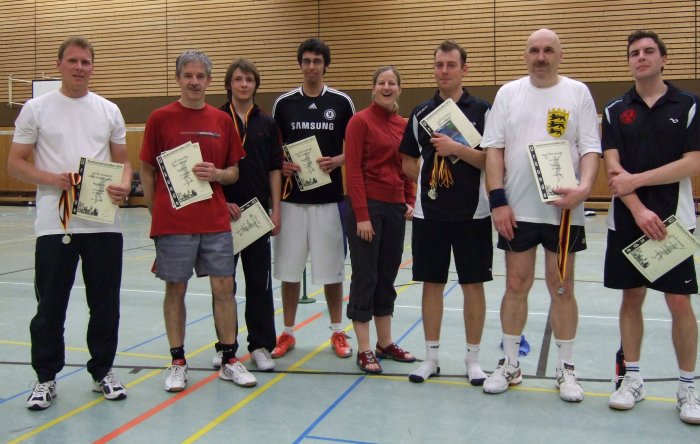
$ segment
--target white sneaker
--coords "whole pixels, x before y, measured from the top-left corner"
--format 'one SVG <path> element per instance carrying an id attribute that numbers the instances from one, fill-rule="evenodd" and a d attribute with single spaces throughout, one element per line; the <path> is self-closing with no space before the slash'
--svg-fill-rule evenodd
<path id="1" fill-rule="evenodd" d="M 111 371 L 100 381 L 94 381 L 92 390 L 95 392 L 101 392 L 107 400 L 121 400 L 127 397 L 126 389 Z"/>
<path id="2" fill-rule="evenodd" d="M 212 362 L 211 360 L 212 367 L 216 369 L 220 369 L 222 364 L 223 352 L 221 351 L 216 351 L 216 353 L 212 358 Z"/>
<path id="3" fill-rule="evenodd" d="M 565 401 L 572 402 L 579 402 L 583 400 L 583 389 L 577 380 L 577 377 L 575 373 L 574 365 L 566 363 L 564 363 L 564 369 L 557 368 L 556 371 L 555 387 L 559 390 L 560 398 Z"/>
<path id="4" fill-rule="evenodd" d="M 691 424 L 700 424 L 700 400 L 697 393 L 695 391 L 695 387 L 690 386 L 687 391 L 679 391 L 677 394 L 677 407 L 680 411 L 680 418 L 683 422 Z"/>
<path id="5" fill-rule="evenodd" d="M 508 357 L 504 357 L 499 360 L 497 367 L 492 374 L 487 377 L 483 384 L 483 389 L 485 393 L 495 394 L 505 392 L 509 386 L 520 384 L 522 381 L 522 376 L 519 362 L 514 365 L 510 363 Z"/>
<path id="6" fill-rule="evenodd" d="M 419 367 L 409 374 L 409 381 L 416 383 L 421 383 L 433 376 L 438 375 L 440 372 L 439 362 L 430 360 L 425 360 Z"/>
<path id="7" fill-rule="evenodd" d="M 237 385 L 244 387 L 254 387 L 257 383 L 255 376 L 248 372 L 241 362 L 235 359 L 230 362 L 222 366 L 219 372 L 220 379 L 230 381 Z"/>
<path id="8" fill-rule="evenodd" d="M 645 391 L 642 376 L 637 372 L 627 372 L 623 377 L 621 385 L 616 391 L 611 394 L 609 401 L 609 407 L 618 410 L 628 410 L 633 408 L 636 402 L 642 401 L 645 396 Z"/>
<path id="9" fill-rule="evenodd" d="M 472 386 L 482 386 L 487 376 L 483 371 L 480 366 L 478 362 L 473 363 L 468 361 L 465 357 L 465 363 L 467 370 L 467 378 L 469 382 Z"/>
<path id="10" fill-rule="evenodd" d="M 27 408 L 31 410 L 44 410 L 50 406 L 52 399 L 57 398 L 56 382 L 55 380 L 42 383 L 36 382 L 27 400 Z"/>
<path id="11" fill-rule="evenodd" d="M 272 357 L 270 352 L 265 348 L 258 348 L 251 353 L 252 360 L 253 360 L 258 370 L 265 372 L 273 371 L 275 367 L 275 363 Z"/>
<path id="12" fill-rule="evenodd" d="M 166 370 L 167 374 L 164 383 L 164 390 L 171 392 L 179 392 L 185 389 L 187 382 L 187 370 L 188 366 L 182 361 L 173 361 L 173 364 Z"/>

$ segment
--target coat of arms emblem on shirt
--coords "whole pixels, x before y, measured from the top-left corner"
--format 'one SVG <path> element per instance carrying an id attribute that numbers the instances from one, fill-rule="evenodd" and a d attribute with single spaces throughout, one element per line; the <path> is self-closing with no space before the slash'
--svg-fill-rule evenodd
<path id="1" fill-rule="evenodd" d="M 547 133 L 552 136 L 556 138 L 563 136 L 566 131 L 567 124 L 569 116 L 569 112 L 564 109 L 559 109 L 555 108 L 548 111 L 547 122 Z"/>

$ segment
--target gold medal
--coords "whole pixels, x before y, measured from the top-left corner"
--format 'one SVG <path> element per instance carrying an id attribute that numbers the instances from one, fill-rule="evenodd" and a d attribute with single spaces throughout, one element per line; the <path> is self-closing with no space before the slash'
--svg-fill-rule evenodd
<path id="1" fill-rule="evenodd" d="M 436 188 L 431 188 L 428 192 L 428 197 L 433 200 L 437 199 L 438 195 L 437 190 Z"/>
<path id="2" fill-rule="evenodd" d="M 71 236 L 67 234 L 65 234 L 62 238 L 61 240 L 63 244 L 68 245 L 71 241 Z"/>

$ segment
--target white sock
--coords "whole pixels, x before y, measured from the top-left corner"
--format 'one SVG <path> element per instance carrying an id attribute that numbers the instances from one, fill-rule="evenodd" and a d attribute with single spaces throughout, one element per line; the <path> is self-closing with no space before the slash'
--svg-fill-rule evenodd
<path id="1" fill-rule="evenodd" d="M 694 372 L 689 372 L 679 369 L 679 381 L 678 392 L 687 391 L 689 387 L 694 386 Z"/>
<path id="2" fill-rule="evenodd" d="M 466 358 L 467 364 L 474 363 L 478 365 L 479 361 L 480 344 L 472 344 L 466 343 Z"/>
<path id="3" fill-rule="evenodd" d="M 632 373 L 634 372 L 639 373 L 640 369 L 639 363 L 638 361 L 632 362 L 634 361 L 625 361 L 625 368 L 627 373 Z"/>
<path id="4" fill-rule="evenodd" d="M 294 326 L 284 326 L 283 332 L 289 335 L 294 336 Z"/>
<path id="5" fill-rule="evenodd" d="M 331 323 L 330 327 L 333 333 L 343 332 L 341 331 L 343 330 L 342 323 Z"/>
<path id="6" fill-rule="evenodd" d="M 565 363 L 573 365 L 573 347 L 575 338 L 568 340 L 561 340 L 555 338 L 555 343 L 557 347 L 559 368 L 563 368 Z"/>
<path id="7" fill-rule="evenodd" d="M 510 335 L 504 334 L 502 339 L 503 343 L 503 349 L 511 364 L 515 365 L 518 361 L 519 348 L 521 339 L 521 335 Z"/>
<path id="8" fill-rule="evenodd" d="M 439 362 L 439 341 L 426 341 L 426 360 L 430 360 L 435 362 Z"/>

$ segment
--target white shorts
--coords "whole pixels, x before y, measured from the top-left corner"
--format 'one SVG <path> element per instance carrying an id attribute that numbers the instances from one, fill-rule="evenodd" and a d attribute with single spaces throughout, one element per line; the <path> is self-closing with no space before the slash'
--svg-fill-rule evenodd
<path id="1" fill-rule="evenodd" d="M 311 204 L 300 204 L 281 202 L 281 230 L 273 239 L 274 260 L 273 275 L 276 279 L 286 282 L 300 282 L 310 251 L 311 259 L 311 272 L 313 285 L 321 285 L 339 283 L 343 282 L 345 271 L 345 238 L 343 233 L 341 207 L 345 203 Z"/>

